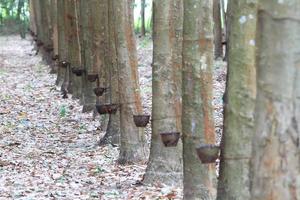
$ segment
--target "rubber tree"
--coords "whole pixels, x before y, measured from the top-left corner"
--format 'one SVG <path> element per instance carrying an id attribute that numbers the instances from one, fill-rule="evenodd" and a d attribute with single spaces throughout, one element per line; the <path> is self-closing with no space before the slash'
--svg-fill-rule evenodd
<path id="1" fill-rule="evenodd" d="M 125 0 L 121 1 L 117 0 L 113 0 L 113 7 L 116 12 L 114 13 L 115 17 L 114 25 L 115 29 L 115 44 L 117 59 L 118 73 L 119 99 L 120 125 L 120 152 L 118 161 L 122 164 L 127 163 L 133 163 L 145 160 L 145 143 L 144 130 L 135 126 L 133 119 L 133 114 L 141 114 L 142 110 L 140 94 L 138 83 L 137 63 L 136 46 L 134 35 L 132 19 L 130 16 L 132 15 L 130 5 L 131 7 L 131 0 Z"/>
<path id="2" fill-rule="evenodd" d="M 66 19 L 65 17 L 66 22 L 65 25 L 67 41 L 68 54 L 68 58 L 71 67 L 68 72 L 70 85 L 70 88 L 69 93 L 71 90 L 72 94 L 72 97 L 76 98 L 80 98 L 81 96 L 82 83 L 82 78 L 77 76 L 71 72 L 71 68 L 73 67 L 77 68 L 81 67 L 81 57 L 80 52 L 81 52 L 80 48 L 79 35 L 78 14 L 78 7 L 79 1 L 77 0 L 65 0 L 66 5 L 65 6 L 65 13 Z"/>
<path id="3" fill-rule="evenodd" d="M 47 48 L 51 48 L 53 46 L 52 37 L 52 31 L 53 33 L 51 21 L 50 5 L 50 0 L 39 0 L 40 9 L 39 9 L 41 20 L 41 27 L 42 25 L 41 31 L 42 33 L 40 38 L 43 43 L 43 48 L 40 48 L 42 51 L 43 58 L 48 64 L 51 63 L 51 54 L 44 50 Z"/>
<path id="4" fill-rule="evenodd" d="M 30 30 L 33 31 L 34 34 L 37 34 L 37 26 L 36 17 L 36 13 L 35 13 L 36 11 L 34 6 L 35 6 L 34 0 L 30 0 L 29 3 L 30 20 Z"/>
<path id="5" fill-rule="evenodd" d="M 105 61 L 108 63 L 104 67 L 104 71 L 106 79 L 106 87 L 109 89 L 107 93 L 105 93 L 105 99 L 106 103 L 114 103 L 119 102 L 119 94 L 118 75 L 117 54 L 116 49 L 115 32 L 115 28 L 114 24 L 115 20 L 115 11 L 113 5 L 113 1 L 107 0 L 107 7 L 108 5 L 107 14 L 107 26 L 108 30 L 107 30 L 108 50 L 105 55 L 108 60 Z M 111 144 L 119 144 L 120 132 L 120 112 L 116 112 L 118 113 L 109 115 L 109 118 L 104 137 L 100 139 L 99 145 Z"/>
<path id="6" fill-rule="evenodd" d="M 93 14 L 91 8 L 91 0 L 80 0 L 80 18 L 79 23 L 80 31 L 81 55 L 81 62 L 86 72 L 82 77 L 82 96 L 83 112 L 88 112 L 94 110 L 96 101 L 96 98 L 93 89 L 95 87 L 95 83 L 91 82 L 87 79 L 87 75 L 91 73 L 98 73 L 97 67 L 92 65 L 94 60 L 93 57 L 94 56 L 93 51 L 93 25 L 94 21 Z"/>
<path id="7" fill-rule="evenodd" d="M 65 10 L 65 0 L 58 0 L 57 3 L 57 16 L 58 36 L 58 48 L 59 62 L 66 61 L 67 59 L 66 37 L 65 24 L 65 19 L 64 21 L 65 15 L 64 16 Z M 56 82 L 57 86 L 61 88 L 63 85 L 66 72 L 66 69 L 61 67 L 59 64 L 57 78 Z"/>
<path id="8" fill-rule="evenodd" d="M 182 100 L 182 122 L 183 144 L 183 166 L 184 177 L 183 181 L 184 189 L 184 199 L 206 199 L 213 199 L 216 194 L 215 183 L 216 179 L 215 170 L 215 164 L 201 164 L 196 153 L 196 147 L 200 144 L 215 144 L 215 138 L 214 132 L 206 131 L 206 109 L 208 97 L 206 91 L 211 85 L 211 81 L 207 81 L 207 75 L 211 73 L 211 69 L 213 64 L 213 45 L 214 39 L 213 35 L 212 12 L 212 1 L 206 0 L 184 0 L 183 44 L 183 55 Z"/>
<path id="9" fill-rule="evenodd" d="M 300 117 L 299 113 L 300 105 L 300 91 L 299 87 L 300 83 L 299 69 L 300 59 L 300 49 L 299 45 L 300 41 L 299 33 L 300 29 L 300 1 L 296 0 L 284 1 L 261 0 L 258 5 L 257 45 L 257 95 L 255 113 L 255 133 L 252 145 L 252 164 L 251 199 L 258 200 L 272 199 L 276 200 L 283 199 L 300 199 L 299 182 L 300 178 L 299 147 L 299 138 L 300 132 L 299 127 Z"/>
<path id="10" fill-rule="evenodd" d="M 57 16 L 57 0 L 51 0 L 50 5 L 50 15 L 52 30 L 52 41 L 53 49 L 52 58 L 55 58 L 53 57 L 58 56 L 58 33 Z M 50 73 L 54 73 L 57 74 L 57 63 L 56 61 L 52 63 L 51 69 Z"/>
<path id="11" fill-rule="evenodd" d="M 152 83 L 152 132 L 150 153 L 149 160 L 144 179 L 144 183 L 152 183 L 159 182 L 171 185 L 182 185 L 182 182 L 177 180 L 182 180 L 182 144 L 180 141 L 177 147 L 165 147 L 161 140 L 160 133 L 165 132 L 181 132 L 181 88 L 182 50 L 182 34 L 183 12 L 183 5 L 181 0 L 155 0 L 153 3 L 154 20 L 153 27 L 153 44 Z"/>
<path id="12" fill-rule="evenodd" d="M 231 30 L 228 36 L 228 62 L 227 81 L 224 106 L 225 110 L 225 115 L 221 145 L 220 172 L 218 190 L 218 200 L 245 199 L 250 199 L 250 174 L 251 142 L 252 142 L 254 121 L 254 112 L 256 93 L 255 45 L 256 23 L 256 1 L 238 0 L 233 0 L 228 3 L 231 11 L 231 16 L 228 16 L 231 23 L 229 29 Z"/>

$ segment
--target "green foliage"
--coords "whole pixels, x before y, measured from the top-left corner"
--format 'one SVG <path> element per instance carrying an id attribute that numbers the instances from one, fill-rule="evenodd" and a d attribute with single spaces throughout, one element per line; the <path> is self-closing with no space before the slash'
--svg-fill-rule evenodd
<path id="1" fill-rule="evenodd" d="M 29 24 L 29 5 L 28 0 L 1 0 L 0 3 L 0 32 L 1 34 L 5 34 L 20 33 L 21 37 L 24 39 L 26 30 Z"/>
<path id="2" fill-rule="evenodd" d="M 141 18 L 140 14 L 141 8 L 141 2 L 140 0 L 136 0 L 135 2 L 134 9 L 134 29 L 135 33 L 140 33 L 141 29 Z M 151 33 L 152 31 L 152 25 L 151 21 L 152 13 L 152 9 L 151 4 L 152 6 L 152 0 L 146 0 L 145 7 L 145 26 L 146 32 Z"/>

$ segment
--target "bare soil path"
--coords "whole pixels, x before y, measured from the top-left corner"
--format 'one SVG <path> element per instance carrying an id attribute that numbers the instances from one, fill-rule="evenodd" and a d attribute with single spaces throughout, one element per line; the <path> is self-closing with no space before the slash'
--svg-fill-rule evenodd
<path id="1" fill-rule="evenodd" d="M 81 107 L 77 101 L 70 99 L 62 99 L 60 92 L 56 90 L 55 83 L 56 76 L 49 74 L 49 67 L 42 63 L 41 58 L 33 55 L 31 40 L 22 40 L 17 36 L 1 37 L 0 39 L 0 177 L 0 200 L 19 199 L 34 200 L 61 199 L 65 200 L 100 199 L 181 199 L 181 189 L 168 187 L 158 184 L 153 187 L 136 184 L 141 180 L 145 169 L 145 165 L 130 165 L 122 166 L 114 164 L 118 156 L 118 148 L 110 146 L 100 147 L 96 144 L 103 134 L 99 129 L 99 120 L 94 120 L 91 114 L 81 114 Z M 143 77 L 141 81 L 146 83 L 143 93 L 151 94 L 151 79 Z M 144 97 L 146 110 L 149 111 L 151 96 Z M 148 66 L 141 66 L 143 70 Z M 149 73 L 142 73 L 148 76 Z"/>

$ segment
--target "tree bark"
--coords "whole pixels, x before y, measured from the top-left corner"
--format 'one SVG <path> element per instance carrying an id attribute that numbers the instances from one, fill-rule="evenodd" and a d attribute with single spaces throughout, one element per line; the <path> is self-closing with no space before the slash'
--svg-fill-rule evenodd
<path id="1" fill-rule="evenodd" d="M 93 19 L 91 11 L 91 0 L 80 0 L 80 25 L 81 29 L 80 36 L 82 45 L 81 46 L 81 60 L 86 72 L 83 77 L 82 84 L 82 96 L 83 112 L 88 112 L 94 110 L 96 101 L 96 98 L 94 94 L 93 89 L 96 85 L 95 82 L 91 82 L 87 80 L 87 74 L 92 73 L 98 73 L 98 71 L 93 64 L 93 54 L 92 50 L 93 38 Z"/>
<path id="2" fill-rule="evenodd" d="M 228 200 L 237 199 L 250 200 L 250 169 L 251 143 L 253 134 L 255 98 L 256 98 L 255 49 L 256 19 L 256 1 L 250 2 L 246 0 L 232 0 L 229 5 L 231 10 L 230 21 L 230 28 L 228 50 L 228 62 L 227 81 L 224 111 L 225 115 L 223 133 L 221 144 L 221 157 L 220 172 L 218 188 L 218 200 Z"/>
<path id="3" fill-rule="evenodd" d="M 117 57 L 115 35 L 116 35 L 115 30 L 114 21 L 115 23 L 115 16 L 114 12 L 115 12 L 112 1 L 108 0 L 107 5 L 108 3 L 108 21 L 107 23 L 108 31 L 107 35 L 108 45 L 107 59 L 108 58 L 107 64 L 105 67 L 105 72 L 107 79 L 107 86 L 109 89 L 105 96 L 107 103 L 115 102 L 119 102 L 119 95 L 118 74 Z M 115 144 L 115 145 L 120 143 L 120 111 L 115 114 L 109 115 L 109 119 L 104 137 L 100 139 L 99 145 L 111 144 Z"/>
<path id="4" fill-rule="evenodd" d="M 216 194 L 215 185 L 216 178 L 215 171 L 215 164 L 201 164 L 196 153 L 196 146 L 200 144 L 215 144 L 215 138 L 214 131 L 209 118 L 212 116 L 207 115 L 212 106 L 206 107 L 210 104 L 211 84 L 211 72 L 213 61 L 213 46 L 212 1 L 206 0 L 184 0 L 183 50 L 183 69 L 182 120 L 183 143 L 184 183 L 184 199 L 192 200 L 195 199 L 213 199 Z"/>
<path id="5" fill-rule="evenodd" d="M 119 97 L 120 125 L 121 138 L 120 139 L 120 148 L 119 163 L 132 163 L 146 160 L 145 159 L 145 152 L 144 145 L 145 142 L 143 129 L 137 128 L 133 121 L 133 114 L 140 114 L 142 110 L 139 87 L 138 86 L 137 62 L 135 38 L 134 39 L 133 25 L 129 22 L 132 22 L 130 11 L 131 10 L 130 6 L 131 0 L 123 1 L 113 0 L 113 6 L 115 11 L 115 37 L 116 41 L 115 45 L 117 54 Z"/>
<path id="6" fill-rule="evenodd" d="M 30 20 L 30 30 L 33 31 L 34 34 L 37 34 L 37 27 L 36 16 L 36 12 L 34 0 L 30 0 L 29 3 Z"/>
<path id="7" fill-rule="evenodd" d="M 279 1 L 265 0 L 259 2 L 258 8 L 257 43 L 257 95 L 255 113 L 255 133 L 252 145 L 252 172 L 251 199 L 258 200 L 273 199 L 271 200 L 294 199 L 300 199 L 299 180 L 300 180 L 299 145 L 299 138 L 300 132 L 299 127 L 300 121 L 299 110 L 300 106 L 299 102 L 300 93 L 299 86 L 300 82 L 299 71 L 300 49 L 299 45 L 300 41 L 299 33 L 300 27 L 300 1 L 296 0 L 286 1 Z"/>
<path id="8" fill-rule="evenodd" d="M 152 183 L 159 182 L 171 185 L 181 185 L 182 173 L 182 144 L 180 140 L 177 147 L 166 148 L 161 140 L 160 132 L 181 132 L 181 86 L 182 52 L 182 34 L 183 12 L 183 5 L 181 0 L 157 0 L 153 2 L 154 21 L 153 26 L 153 55 L 152 72 L 153 76 L 152 83 L 152 92 L 153 96 L 152 101 L 152 135 L 149 161 L 144 178 L 144 183 Z"/>
<path id="9" fill-rule="evenodd" d="M 66 41 L 65 30 L 65 22 L 64 18 L 65 8 L 64 10 L 65 4 L 64 0 L 58 0 L 57 3 L 57 17 L 58 35 L 58 48 L 59 60 L 60 62 L 65 61 L 66 61 L 67 57 Z M 56 83 L 59 88 L 61 88 L 63 85 L 66 72 L 66 69 L 59 66 L 58 69 L 58 71 Z"/>
<path id="10" fill-rule="evenodd" d="M 68 59 L 71 65 L 71 67 L 77 67 L 75 68 L 81 67 L 81 60 L 80 51 L 81 53 L 80 47 L 79 36 L 78 15 L 78 0 L 66 0 L 67 3 L 66 8 L 66 23 L 65 27 L 67 31 L 68 55 Z M 72 97 L 76 98 L 80 98 L 81 96 L 82 82 L 82 77 L 79 77 L 72 73 L 70 68 L 69 74 L 70 80 L 69 79 L 70 83 L 69 89 L 70 88 L 72 92 Z"/>
<path id="11" fill-rule="evenodd" d="M 221 14 L 221 9 L 220 0 L 213 0 L 213 10 L 214 28 L 214 40 L 215 58 L 219 58 L 223 56 L 223 52 L 222 37 L 222 31 Z"/>
<path id="12" fill-rule="evenodd" d="M 57 0 L 51 0 L 50 13 L 51 17 L 52 31 L 52 38 L 53 52 L 52 57 L 58 55 L 58 33 L 57 16 Z M 54 73 L 57 74 L 58 70 L 57 61 L 56 61 L 52 63 L 52 65 L 50 73 Z"/>

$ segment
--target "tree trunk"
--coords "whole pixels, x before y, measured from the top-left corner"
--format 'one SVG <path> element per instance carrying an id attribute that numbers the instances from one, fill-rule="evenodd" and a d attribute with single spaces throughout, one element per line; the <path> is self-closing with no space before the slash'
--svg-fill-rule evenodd
<path id="1" fill-rule="evenodd" d="M 214 131 L 207 130 L 207 112 L 206 107 L 209 99 L 207 95 L 211 92 L 211 78 L 207 79 L 211 74 L 211 70 L 213 62 L 213 38 L 212 15 L 212 1 L 194 0 L 184 0 L 183 51 L 183 97 L 182 101 L 183 105 L 182 110 L 183 153 L 184 173 L 184 199 L 192 200 L 195 199 L 213 199 L 216 193 L 215 186 L 215 164 L 201 164 L 196 153 L 196 146 L 200 144 L 215 144 L 215 138 Z"/>
<path id="2" fill-rule="evenodd" d="M 133 121 L 133 115 L 141 113 L 142 109 L 139 89 L 138 85 L 137 62 L 135 38 L 131 22 L 130 5 L 131 0 L 123 1 L 113 0 L 113 7 L 115 11 L 115 37 L 116 41 L 115 45 L 117 54 L 117 63 L 118 67 L 119 97 L 120 125 L 121 138 L 120 143 L 120 148 L 119 163 L 132 163 L 145 160 L 145 153 L 144 144 L 145 142 L 143 129 L 140 129 L 136 127 Z"/>
<path id="3" fill-rule="evenodd" d="M 40 0 L 40 3 L 39 1 L 41 16 L 42 34 L 40 38 L 43 43 L 43 48 L 40 48 L 44 61 L 46 61 L 47 64 L 51 63 L 51 56 L 49 52 L 45 51 L 46 48 L 51 46 L 52 44 L 52 40 L 51 36 L 52 32 L 52 26 L 50 18 L 50 1 L 48 0 Z"/>
<path id="4" fill-rule="evenodd" d="M 72 67 L 78 68 L 81 67 L 80 46 L 79 38 L 78 13 L 78 0 L 66 0 L 67 3 L 66 8 L 66 27 L 65 25 L 67 35 L 68 51 L 68 59 Z M 82 78 L 83 77 L 79 77 L 72 73 L 70 68 L 69 74 L 70 78 L 69 82 L 70 80 L 69 92 L 71 88 L 73 97 L 76 98 L 80 98 L 81 96 L 82 82 L 81 84 Z"/>
<path id="5" fill-rule="evenodd" d="M 105 68 L 105 72 L 107 79 L 106 81 L 108 82 L 107 86 L 109 89 L 105 96 L 107 102 L 110 103 L 115 102 L 113 103 L 119 102 L 119 92 L 118 77 L 117 54 L 115 44 L 115 25 L 114 27 L 115 17 L 113 3 L 111 0 L 108 0 L 107 5 L 108 3 L 108 19 L 107 23 L 108 31 L 107 35 L 108 45 L 108 50 L 107 54 L 108 62 Z M 115 114 L 109 115 L 109 119 L 104 137 L 100 139 L 99 145 L 111 144 L 119 144 L 120 140 L 119 141 L 120 135 L 120 113 L 118 112 Z"/>
<path id="6" fill-rule="evenodd" d="M 157 0 L 153 2 L 154 21 L 153 36 L 153 55 L 152 72 L 153 76 L 152 83 L 152 92 L 153 96 L 152 103 L 152 135 L 149 161 L 144 179 L 144 183 L 152 183 L 159 182 L 167 184 L 181 185 L 182 173 L 182 142 L 178 143 L 177 147 L 167 148 L 162 144 L 160 133 L 165 132 L 181 132 L 181 94 L 182 44 L 183 5 L 181 0 Z"/>
<path id="7" fill-rule="evenodd" d="M 37 34 L 37 29 L 36 25 L 37 27 L 36 16 L 36 12 L 34 0 L 30 0 L 29 3 L 30 20 L 30 30 L 33 31 L 34 34 Z"/>
<path id="8" fill-rule="evenodd" d="M 91 11 L 91 0 L 80 0 L 80 25 L 81 29 L 80 33 L 81 43 L 81 61 L 86 71 L 86 72 L 83 77 L 82 84 L 82 94 L 83 112 L 88 112 L 94 110 L 96 101 L 96 98 L 94 94 L 93 89 L 96 85 L 94 82 L 91 82 L 87 80 L 87 74 L 94 73 L 98 73 L 98 71 L 93 64 L 93 54 L 92 50 L 93 38 L 93 19 Z"/>
<path id="9" fill-rule="evenodd" d="M 57 0 L 57 17 L 58 35 L 58 50 L 59 60 L 60 62 L 65 61 L 66 61 L 67 57 L 66 41 L 65 36 L 65 31 L 64 14 L 65 0 Z M 66 70 L 66 69 L 59 66 L 58 69 L 58 71 L 56 83 L 59 88 L 61 88 L 63 84 L 65 76 Z"/>
<path id="10" fill-rule="evenodd" d="M 270 199 L 274 200 L 291 199 L 300 199 L 299 180 L 300 180 L 299 145 L 299 141 L 300 129 L 299 131 L 300 117 L 299 112 L 300 106 L 299 102 L 300 92 L 299 88 L 300 82 L 299 63 L 300 49 L 299 45 L 300 41 L 299 33 L 300 29 L 300 16 L 299 12 L 300 6 L 300 1 L 296 0 L 275 2 L 271 0 L 260 1 L 258 6 L 257 53 L 257 95 L 255 113 L 255 134 L 252 145 L 252 165 L 251 174 L 253 175 L 251 183 L 251 199 L 260 200 Z"/>
<path id="11" fill-rule="evenodd" d="M 223 133 L 221 145 L 221 157 L 220 172 L 218 190 L 218 200 L 228 200 L 237 199 L 250 200 L 250 176 L 249 172 L 250 168 L 251 144 L 253 134 L 254 110 L 256 94 L 255 57 L 256 12 L 256 1 L 250 2 L 246 0 L 232 0 L 229 4 L 231 12 L 230 19 L 230 30 L 228 48 L 228 64 L 227 81 L 225 102 L 225 116 Z"/>
<path id="12" fill-rule="evenodd" d="M 141 0 L 141 13 L 140 11 L 141 17 L 141 36 L 145 36 L 146 31 L 145 26 L 145 14 L 146 0 Z"/>
<path id="13" fill-rule="evenodd" d="M 52 58 L 53 58 L 58 55 L 58 34 L 57 17 L 57 0 L 51 0 L 51 4 L 50 11 L 51 15 L 52 33 L 52 37 L 53 51 Z M 56 61 L 52 63 L 52 65 L 50 73 L 57 73 L 58 71 L 57 61 Z"/>
<path id="14" fill-rule="evenodd" d="M 223 56 L 223 52 L 222 37 L 222 28 L 221 17 L 221 13 L 220 0 L 213 0 L 213 10 L 214 28 L 214 42 L 215 58 L 219 58 Z"/>

